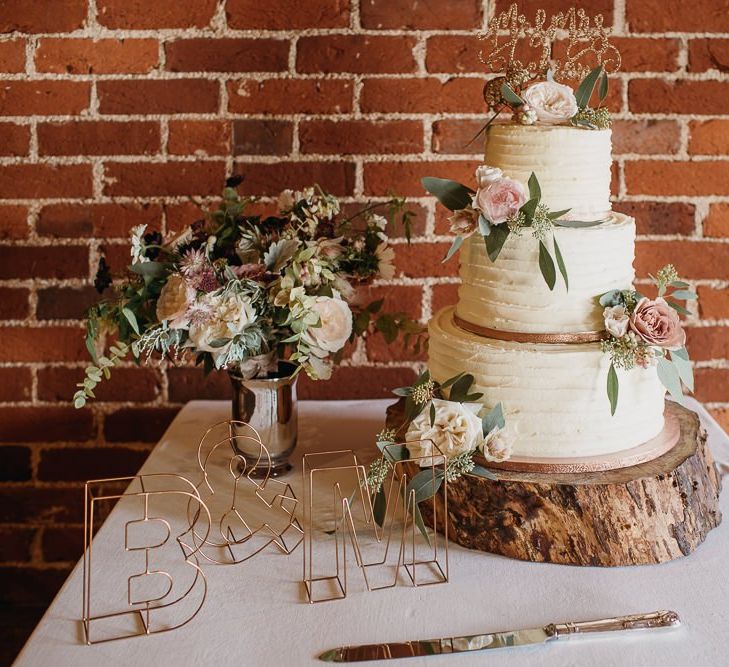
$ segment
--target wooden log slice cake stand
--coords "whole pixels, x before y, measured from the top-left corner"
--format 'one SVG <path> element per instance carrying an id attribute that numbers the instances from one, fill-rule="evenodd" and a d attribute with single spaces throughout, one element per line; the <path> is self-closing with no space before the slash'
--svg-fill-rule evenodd
<path id="1" fill-rule="evenodd" d="M 706 436 L 695 413 L 675 403 L 666 401 L 667 424 L 674 421 L 674 444 L 651 460 L 614 469 L 585 471 L 578 466 L 573 472 L 552 472 L 539 465 L 532 469 L 494 470 L 499 478 L 496 482 L 468 474 L 449 484 L 448 521 L 449 537 L 462 546 L 522 560 L 572 565 L 619 566 L 660 563 L 691 554 L 721 521 L 719 502 L 721 480 L 706 442 Z M 432 526 L 432 502 L 438 503 L 439 525 L 444 516 L 442 489 L 434 498 L 421 504 L 424 520 Z M 395 428 L 404 421 L 404 402 L 400 401 L 387 410 L 388 427 Z"/>

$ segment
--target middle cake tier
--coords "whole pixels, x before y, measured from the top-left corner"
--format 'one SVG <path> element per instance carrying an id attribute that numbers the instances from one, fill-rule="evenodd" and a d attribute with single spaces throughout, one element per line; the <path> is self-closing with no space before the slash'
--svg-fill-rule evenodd
<path id="1" fill-rule="evenodd" d="M 603 330 L 602 310 L 596 307 L 595 297 L 614 289 L 631 289 L 634 277 L 635 223 L 632 217 L 612 212 L 607 221 L 597 226 L 578 229 L 557 226 L 555 234 L 563 256 L 569 278 L 569 290 L 560 279 L 550 292 L 539 270 L 538 245 L 528 229 L 509 236 L 496 261 L 489 260 L 483 238 L 478 233 L 469 237 L 460 252 L 460 283 L 456 316 L 468 323 L 497 330 L 530 333 L 571 333 Z"/>
<path id="2" fill-rule="evenodd" d="M 473 391 L 484 392 L 481 401 L 488 409 L 503 401 L 507 424 L 516 429 L 515 457 L 581 457 L 611 454 L 633 448 L 654 438 L 662 431 L 665 391 L 654 367 L 619 370 L 620 398 L 615 415 L 611 415 L 609 402 L 605 389 L 610 358 L 602 352 L 599 343 L 542 344 L 522 343 L 486 338 L 461 329 L 454 321 L 454 307 L 447 307 L 436 314 L 429 323 L 429 369 L 434 380 L 441 382 L 462 372 L 470 373 L 474 378 Z"/>

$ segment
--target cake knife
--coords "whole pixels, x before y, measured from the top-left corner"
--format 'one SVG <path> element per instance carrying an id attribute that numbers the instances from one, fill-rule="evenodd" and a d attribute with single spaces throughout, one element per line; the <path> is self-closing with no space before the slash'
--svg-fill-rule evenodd
<path id="1" fill-rule="evenodd" d="M 561 624 L 550 624 L 542 628 L 523 629 L 479 635 L 389 643 L 339 647 L 325 652 L 318 657 L 321 661 L 341 663 L 435 655 L 538 644 L 571 636 L 614 631 L 666 628 L 680 626 L 680 618 L 675 611 L 664 610 L 655 612 L 582 622 L 569 622 Z"/>

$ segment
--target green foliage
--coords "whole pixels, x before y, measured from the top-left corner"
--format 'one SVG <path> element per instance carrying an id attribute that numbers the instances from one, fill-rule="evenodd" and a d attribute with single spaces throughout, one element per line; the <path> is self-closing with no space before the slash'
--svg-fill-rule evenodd
<path id="1" fill-rule="evenodd" d="M 457 235 L 454 239 L 445 257 L 442 261 L 442 264 L 446 262 L 454 256 L 460 248 L 463 243 L 464 239 L 461 235 Z"/>
<path id="2" fill-rule="evenodd" d="M 557 241 L 556 236 L 553 236 L 553 242 L 556 261 L 561 275 L 565 283 L 566 290 L 569 291 L 569 281 L 565 264 L 560 248 Z"/>
<path id="3" fill-rule="evenodd" d="M 492 262 L 496 261 L 510 233 L 510 229 L 507 225 L 504 224 L 500 225 L 495 225 L 491 227 L 491 233 L 487 236 L 484 237 L 488 256 Z"/>
<path id="4" fill-rule="evenodd" d="M 596 84 L 603 71 L 602 65 L 599 65 L 589 73 L 581 83 L 575 92 L 575 98 L 580 109 L 585 109 L 588 105 Z"/>
<path id="5" fill-rule="evenodd" d="M 675 364 L 665 357 L 658 357 L 657 371 L 659 380 L 669 392 L 674 401 L 681 402 L 683 399 L 683 392 L 681 388 L 681 380 L 679 372 Z"/>
<path id="6" fill-rule="evenodd" d="M 502 403 L 498 402 L 482 419 L 482 433 L 484 437 L 496 429 L 503 429 L 505 426 L 505 420 Z"/>
<path id="7" fill-rule="evenodd" d="M 76 408 L 83 408 L 89 398 L 95 398 L 94 390 L 103 378 L 109 379 L 111 375 L 111 369 L 118 365 L 127 355 L 131 347 L 122 342 L 118 342 L 110 346 L 109 352 L 109 356 L 103 356 L 99 357 L 96 363 L 86 367 L 84 380 L 76 385 L 80 389 L 74 394 L 73 403 Z"/>
<path id="8" fill-rule="evenodd" d="M 467 208 L 471 205 L 471 198 L 475 191 L 453 180 L 431 177 L 425 177 L 421 179 L 422 186 L 431 194 L 437 197 L 444 206 L 450 210 L 455 211 Z"/>
<path id="9" fill-rule="evenodd" d="M 545 281 L 550 290 L 554 289 L 556 282 L 556 271 L 554 262 L 547 248 L 543 242 L 539 240 L 539 264 L 540 270 Z"/>
<path id="10" fill-rule="evenodd" d="M 611 415 L 614 415 L 616 410 L 618 400 L 619 388 L 619 383 L 614 363 L 611 363 L 608 373 L 607 380 L 607 392 L 610 403 Z"/>
<path id="11" fill-rule="evenodd" d="M 503 98 L 505 102 L 511 106 L 516 107 L 522 106 L 524 104 L 524 100 L 506 83 L 503 83 L 501 87 L 501 93 Z"/>

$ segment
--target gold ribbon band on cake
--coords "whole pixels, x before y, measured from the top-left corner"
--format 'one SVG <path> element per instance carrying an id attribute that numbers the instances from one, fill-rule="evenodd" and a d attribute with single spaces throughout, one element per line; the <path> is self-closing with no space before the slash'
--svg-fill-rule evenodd
<path id="1" fill-rule="evenodd" d="M 604 339 L 607 335 L 605 331 L 595 331 L 568 333 L 530 333 L 498 330 L 474 324 L 464 320 L 454 313 L 454 323 L 462 329 L 476 335 L 499 340 L 524 343 L 568 344 L 598 342 Z"/>

